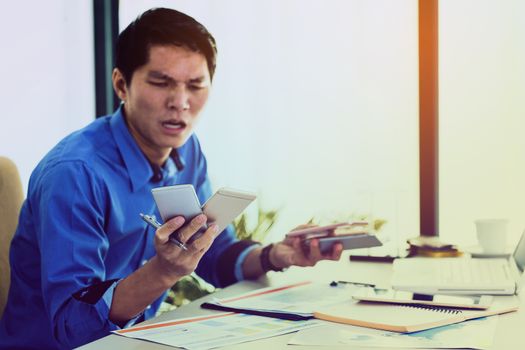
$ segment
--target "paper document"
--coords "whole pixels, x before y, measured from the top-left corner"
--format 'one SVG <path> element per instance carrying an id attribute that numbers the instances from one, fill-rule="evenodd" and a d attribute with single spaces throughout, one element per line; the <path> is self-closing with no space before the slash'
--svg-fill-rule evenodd
<path id="1" fill-rule="evenodd" d="M 457 348 L 490 349 L 492 345 L 498 321 L 498 316 L 483 318 L 408 334 L 403 334 L 378 330 L 368 329 L 347 325 L 326 324 L 310 329 L 298 331 L 289 341 L 288 345 L 306 345 L 318 347 L 324 346 L 365 347 L 410 348 Z"/>
<path id="2" fill-rule="evenodd" d="M 228 307 L 224 310 L 249 313 L 255 310 L 260 316 L 264 312 L 265 316 L 283 318 L 283 313 L 301 315 L 312 315 L 317 319 L 365 327 L 405 333 L 418 331 L 461 322 L 466 320 L 509 312 L 517 310 L 520 301 L 514 296 L 497 299 L 488 309 L 476 311 L 447 308 L 410 306 L 379 303 L 359 302 L 352 299 L 352 294 L 356 293 L 360 287 L 350 285 L 333 287 L 325 284 L 303 282 L 284 286 L 261 289 L 226 299 L 212 301 L 215 305 Z"/>
<path id="3" fill-rule="evenodd" d="M 264 317 L 231 313 L 221 313 L 205 316 L 181 319 L 142 326 L 138 326 L 112 332 L 120 335 L 132 338 L 141 339 L 167 345 L 185 348 L 191 350 L 201 350 L 241 343 L 293 332 L 315 326 L 320 322 L 316 320 L 306 321 L 289 321 Z"/>
<path id="4" fill-rule="evenodd" d="M 253 310 L 265 313 L 267 316 L 280 318 L 283 313 L 297 315 L 302 317 L 313 316 L 314 311 L 320 308 L 338 304 L 342 302 L 351 300 L 353 294 L 359 287 L 348 285 L 331 286 L 327 284 L 314 283 L 307 281 L 278 287 L 265 288 L 254 291 L 229 298 L 213 300 L 207 304 L 224 305 L 231 311 L 243 312 Z"/>

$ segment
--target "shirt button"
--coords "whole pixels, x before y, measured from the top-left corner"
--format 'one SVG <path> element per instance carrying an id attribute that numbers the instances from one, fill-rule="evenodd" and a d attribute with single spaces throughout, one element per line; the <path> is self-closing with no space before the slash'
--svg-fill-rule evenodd
<path id="1" fill-rule="evenodd" d="M 149 305 L 145 308 L 148 310 L 151 309 L 151 305 Z"/>
<path id="2" fill-rule="evenodd" d="M 142 266 L 146 264 L 148 261 L 149 260 L 143 260 L 141 263 Z"/>
<path id="3" fill-rule="evenodd" d="M 159 171 L 154 174 L 152 178 L 154 182 L 160 182 L 163 178 L 163 176 L 161 172 Z"/>

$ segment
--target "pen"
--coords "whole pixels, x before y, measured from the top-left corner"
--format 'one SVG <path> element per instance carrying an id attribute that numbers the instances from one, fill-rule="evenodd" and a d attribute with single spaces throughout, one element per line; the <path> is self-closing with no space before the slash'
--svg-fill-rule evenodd
<path id="1" fill-rule="evenodd" d="M 381 262 L 392 263 L 395 259 L 400 257 L 388 256 L 382 256 L 362 255 L 350 255 L 349 259 L 351 260 L 349 261 L 355 261 L 376 262 Z"/>
<path id="2" fill-rule="evenodd" d="M 283 311 L 247 308 L 229 307 L 224 305 L 211 302 L 204 302 L 201 306 L 202 308 L 221 311 L 227 311 L 254 315 L 294 321 L 307 320 L 315 318 L 312 313 L 297 312 L 291 311 L 281 310 Z"/>
<path id="3" fill-rule="evenodd" d="M 147 223 L 151 226 L 157 229 L 161 226 L 161 224 L 157 222 L 155 218 L 152 216 L 141 213 L 140 214 L 141 218 Z M 185 244 L 178 240 L 175 234 L 176 233 L 172 233 L 169 238 L 169 241 L 184 250 L 188 250 Z"/>
<path id="4" fill-rule="evenodd" d="M 362 282 L 344 281 L 341 280 L 337 281 L 332 281 L 330 284 L 330 286 L 334 287 L 338 285 L 339 284 L 349 284 L 362 286 L 375 287 L 375 284 L 364 283 Z"/>

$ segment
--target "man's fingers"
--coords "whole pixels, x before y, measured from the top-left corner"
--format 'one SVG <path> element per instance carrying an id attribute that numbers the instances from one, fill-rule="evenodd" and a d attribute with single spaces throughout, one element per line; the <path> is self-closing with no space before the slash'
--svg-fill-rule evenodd
<path id="1" fill-rule="evenodd" d="M 216 224 L 212 224 L 204 233 L 202 236 L 193 241 L 189 248 L 195 251 L 203 253 L 209 249 L 215 238 L 218 233 L 218 227 Z"/>
<path id="2" fill-rule="evenodd" d="M 329 237 L 331 237 L 336 235 L 335 233 L 335 229 L 332 229 L 331 231 L 330 229 L 327 235 Z"/>
<path id="3" fill-rule="evenodd" d="M 319 244 L 319 240 L 317 239 L 312 239 L 310 243 L 310 249 L 308 257 L 308 259 L 312 266 L 318 261 L 322 259 L 322 255 L 320 251 Z"/>
<path id="4" fill-rule="evenodd" d="M 180 216 L 173 218 L 169 220 L 160 227 L 156 232 L 156 237 L 159 239 L 160 243 L 165 243 L 168 241 L 171 234 L 178 229 L 184 224 L 184 218 Z"/>
<path id="5" fill-rule="evenodd" d="M 336 261 L 340 259 L 343 250 L 343 246 L 341 243 L 337 243 L 335 244 L 334 244 L 331 255 L 330 255 L 329 259 L 334 260 Z"/>
<path id="6" fill-rule="evenodd" d="M 189 223 L 182 228 L 179 233 L 179 239 L 184 243 L 185 243 L 195 234 L 200 231 L 200 230 L 207 220 L 207 218 L 204 214 L 200 214 L 192 219 Z"/>

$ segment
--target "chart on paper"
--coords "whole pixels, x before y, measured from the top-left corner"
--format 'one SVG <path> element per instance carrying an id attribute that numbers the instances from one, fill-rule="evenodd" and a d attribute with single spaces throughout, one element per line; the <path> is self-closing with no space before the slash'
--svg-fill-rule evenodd
<path id="1" fill-rule="evenodd" d="M 128 337 L 145 340 L 167 345 L 181 347 L 191 350 L 200 350 L 241 343 L 293 332 L 315 326 L 320 322 L 315 320 L 307 321 L 289 321 L 242 314 L 224 313 L 159 323 L 116 331 L 114 333 Z"/>

